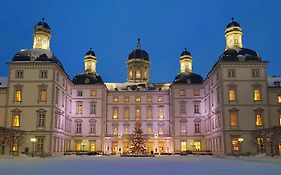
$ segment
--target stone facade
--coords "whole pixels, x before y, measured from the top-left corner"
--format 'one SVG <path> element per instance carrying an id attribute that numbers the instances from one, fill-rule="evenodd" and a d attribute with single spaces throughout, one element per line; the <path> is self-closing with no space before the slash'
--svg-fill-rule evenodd
<path id="1" fill-rule="evenodd" d="M 221 155 L 237 153 L 247 153 L 254 154 L 258 153 L 253 132 L 261 128 L 280 126 L 281 122 L 281 94 L 280 77 L 269 77 L 266 71 L 268 61 L 263 61 L 255 51 L 248 49 L 242 48 L 242 30 L 239 24 L 233 20 L 226 28 L 227 47 L 204 80 L 200 75 L 192 72 L 192 58 L 190 52 L 185 50 L 180 57 L 181 68 L 173 83 L 149 83 L 149 66 L 150 62 L 148 53 L 140 48 L 140 39 L 138 42 L 137 49 L 131 52 L 128 59 L 128 83 L 104 83 L 101 77 L 96 71 L 96 63 L 98 59 L 92 49 L 85 54 L 85 71 L 70 79 L 58 59 L 54 56 L 49 47 L 50 43 L 51 29 L 45 21 L 41 21 L 34 27 L 34 40 L 33 49 L 25 49 L 18 52 L 9 64 L 9 77 L 0 79 L 0 126 L 10 128 L 24 130 L 24 139 L 10 145 L 2 145 L 0 153 L 8 154 L 10 149 L 15 154 L 23 153 L 31 154 L 33 147 L 30 139 L 36 137 L 35 149 L 36 155 L 60 155 L 72 151 L 81 151 L 102 152 L 106 154 L 117 153 L 128 153 L 135 122 L 140 120 L 148 152 L 161 153 L 178 153 L 187 151 L 210 152 Z M 277 155 L 281 150 L 281 145 L 275 151 Z M 238 142 L 238 138 L 243 138 L 243 143 Z"/>

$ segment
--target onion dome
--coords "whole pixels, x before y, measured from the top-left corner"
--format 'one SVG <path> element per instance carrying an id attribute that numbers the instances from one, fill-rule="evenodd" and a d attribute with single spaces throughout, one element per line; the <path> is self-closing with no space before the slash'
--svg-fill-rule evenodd
<path id="1" fill-rule="evenodd" d="M 50 34 L 51 34 L 51 30 L 50 26 L 46 23 L 44 18 L 41 19 L 43 20 L 39 22 L 35 25 L 34 29 L 35 33 L 37 31 L 41 31 L 46 32 Z"/>
<path id="2" fill-rule="evenodd" d="M 129 55 L 128 60 L 133 59 L 138 59 L 142 60 L 149 61 L 149 57 L 148 53 L 144 50 L 141 49 L 140 40 L 139 38 L 138 40 L 137 49 L 133 50 Z"/>
<path id="3" fill-rule="evenodd" d="M 96 55 L 94 51 L 93 51 L 91 47 L 90 50 L 86 52 L 85 57 L 91 56 L 92 57 L 96 57 Z"/>
<path id="4" fill-rule="evenodd" d="M 261 57 L 260 56 L 257 52 L 250 49 L 244 48 L 239 48 L 237 49 L 227 49 L 223 52 L 219 58 L 219 61 L 261 61 Z"/>
<path id="5" fill-rule="evenodd" d="M 185 50 L 181 53 L 181 57 L 184 56 L 191 56 L 191 53 L 188 51 L 187 51 L 186 47 Z"/>
<path id="6" fill-rule="evenodd" d="M 189 73 L 185 72 L 183 73 L 179 73 L 175 78 L 173 82 L 173 84 L 201 84 L 203 83 L 203 79 L 199 74 L 193 73 Z"/>
<path id="7" fill-rule="evenodd" d="M 63 70 L 64 70 L 63 66 L 59 60 L 56 57 L 50 50 L 35 48 L 37 49 L 22 49 L 21 51 L 17 52 L 15 56 L 13 57 L 12 62 L 41 62 L 39 63 L 46 62 L 50 62 L 58 64 Z"/>
<path id="8" fill-rule="evenodd" d="M 231 18 L 231 22 L 226 26 L 225 33 L 227 33 L 237 31 L 242 32 L 242 30 L 240 24 L 238 22 L 234 21 L 234 18 Z"/>
<path id="9" fill-rule="evenodd" d="M 103 80 L 102 80 L 101 76 L 96 73 L 89 72 L 89 73 L 86 72 L 84 73 L 79 74 L 74 77 L 72 82 L 74 82 L 72 83 L 78 85 L 89 84 L 103 84 Z"/>

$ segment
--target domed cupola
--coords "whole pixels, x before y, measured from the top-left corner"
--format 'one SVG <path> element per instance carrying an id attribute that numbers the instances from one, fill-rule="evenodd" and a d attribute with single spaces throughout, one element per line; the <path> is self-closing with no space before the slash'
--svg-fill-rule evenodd
<path id="1" fill-rule="evenodd" d="M 140 39 L 138 39 L 137 48 L 130 53 L 127 61 L 128 71 L 128 77 L 127 75 L 128 82 L 133 83 L 148 83 L 149 81 L 149 65 L 150 67 L 149 55 L 146 51 L 141 49 Z"/>
<path id="2" fill-rule="evenodd" d="M 51 29 L 47 23 L 46 23 L 44 18 L 41 19 L 43 20 L 39 22 L 35 25 L 34 30 L 33 36 L 34 36 L 33 48 L 36 49 L 43 49 L 50 50 L 50 43 L 51 33 Z"/>
<path id="3" fill-rule="evenodd" d="M 235 21 L 234 22 L 234 18 L 231 18 L 231 21 L 227 26 L 225 30 L 226 45 L 226 49 L 234 49 L 241 48 L 243 47 L 242 42 L 242 28 L 241 28 L 239 23 Z"/>
<path id="4" fill-rule="evenodd" d="M 186 50 L 186 47 L 185 49 L 182 53 L 180 57 L 180 71 L 181 73 L 186 72 L 191 73 L 192 71 L 192 57 L 190 52 Z"/>
<path id="5" fill-rule="evenodd" d="M 78 85 L 89 84 L 103 84 L 103 81 L 101 77 L 96 71 L 96 62 L 97 64 L 96 56 L 95 52 L 94 52 L 91 47 L 86 53 L 84 59 L 84 72 L 77 75 L 73 78 L 73 83 Z"/>
<path id="6" fill-rule="evenodd" d="M 180 56 L 180 73 L 177 74 L 173 82 L 173 84 L 202 84 L 203 80 L 203 78 L 198 74 L 192 72 L 192 57 L 190 52 L 185 48 L 181 55 Z"/>
<path id="7" fill-rule="evenodd" d="M 86 52 L 84 59 L 84 68 L 85 72 L 89 72 L 96 73 L 96 64 L 97 62 L 95 53 L 92 49 L 91 47 L 90 50 Z"/>

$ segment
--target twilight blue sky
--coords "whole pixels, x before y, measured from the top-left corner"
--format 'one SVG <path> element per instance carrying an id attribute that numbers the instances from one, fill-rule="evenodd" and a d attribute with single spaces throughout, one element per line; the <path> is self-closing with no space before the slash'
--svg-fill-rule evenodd
<path id="1" fill-rule="evenodd" d="M 192 1 L 186 0 L 85 0 L 78 1 L 74 0 L 27 0 L 21 1 L 12 0 L 6 1 L 0 0 L 0 76 L 8 76 L 8 67 L 5 63 L 11 60 L 15 53 L 23 48 L 31 48 L 33 40 L 32 35 L 34 25 L 44 17 L 52 29 L 51 49 L 64 65 L 66 71 L 72 79 L 75 74 L 83 72 L 83 56 L 90 46 L 96 53 L 98 61 L 97 70 L 106 82 L 125 82 L 127 72 L 126 61 L 129 53 L 136 48 L 137 38 L 141 38 L 142 48 L 149 53 L 151 62 L 150 75 L 152 82 L 171 82 L 179 70 L 179 56 L 185 47 L 190 51 L 193 57 L 193 71 L 205 77 L 211 68 L 225 48 L 224 30 L 231 17 L 235 17 L 242 27 L 243 31 L 243 46 L 257 51 L 263 59 L 269 61 L 268 70 L 268 75 L 281 75 L 280 65 L 281 39 L 281 0 L 238 0 L 234 1 L 220 0 L 196 0 Z"/>

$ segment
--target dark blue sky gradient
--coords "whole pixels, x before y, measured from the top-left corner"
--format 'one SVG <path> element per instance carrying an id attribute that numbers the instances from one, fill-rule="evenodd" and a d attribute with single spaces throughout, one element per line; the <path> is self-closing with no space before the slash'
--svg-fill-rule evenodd
<path id="1" fill-rule="evenodd" d="M 152 82 L 171 82 L 179 71 L 179 56 L 185 47 L 190 51 L 193 57 L 193 71 L 205 77 L 225 48 L 224 30 L 231 17 L 235 17 L 242 27 L 243 31 L 243 46 L 258 51 L 264 60 L 269 60 L 268 71 L 269 75 L 281 75 L 280 67 L 281 39 L 281 2 L 264 0 L 242 0 L 238 1 L 214 0 L 206 1 L 196 0 L 192 1 L 186 0 L 92 0 L 70 1 L 47 0 L 6 1 L 2 0 L 0 6 L 0 76 L 8 76 L 8 67 L 5 63 L 11 60 L 15 53 L 23 48 L 31 48 L 33 40 L 33 26 L 44 17 L 52 29 L 51 49 L 64 65 L 66 71 L 72 79 L 75 74 L 83 72 L 83 56 L 90 46 L 96 53 L 98 61 L 97 68 L 105 82 L 125 82 L 127 72 L 126 61 L 130 52 L 136 48 L 137 38 L 141 38 L 142 48 L 149 53 L 151 62 L 150 75 Z"/>

